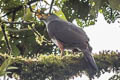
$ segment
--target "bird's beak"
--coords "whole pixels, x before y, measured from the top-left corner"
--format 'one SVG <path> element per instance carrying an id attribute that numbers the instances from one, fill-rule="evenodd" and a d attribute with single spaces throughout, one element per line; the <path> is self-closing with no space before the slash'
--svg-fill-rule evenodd
<path id="1" fill-rule="evenodd" d="M 42 15 L 38 13 L 36 13 L 36 15 L 40 20 L 42 17 Z"/>
<path id="2" fill-rule="evenodd" d="M 43 14 L 36 13 L 36 16 L 39 17 L 37 18 L 41 20 L 45 20 L 49 17 L 47 16 L 51 16 L 48 14 L 49 15 Z"/>
<path id="3" fill-rule="evenodd" d="M 39 13 L 36 13 L 37 18 L 41 20 L 44 19 L 43 15 Z"/>
<path id="4" fill-rule="evenodd" d="M 37 18 L 41 20 L 45 20 L 49 17 L 47 16 L 50 16 L 50 14 L 46 14 L 42 11 L 41 11 L 39 8 L 36 13 L 36 16 L 39 17 Z"/>

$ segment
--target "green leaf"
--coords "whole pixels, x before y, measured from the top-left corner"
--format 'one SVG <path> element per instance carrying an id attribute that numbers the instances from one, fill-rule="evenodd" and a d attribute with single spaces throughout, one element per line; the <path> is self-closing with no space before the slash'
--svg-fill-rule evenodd
<path id="1" fill-rule="evenodd" d="M 63 12 L 61 11 L 63 10 L 58 10 L 60 11 L 57 11 L 53 14 L 55 14 L 62 19 L 66 21 L 67 21 L 67 20 Z"/>
<path id="2" fill-rule="evenodd" d="M 20 55 L 20 51 L 19 50 L 16 46 L 16 45 L 17 44 L 11 43 L 12 51 L 12 55 L 15 56 L 16 56 Z"/>
<path id="3" fill-rule="evenodd" d="M 31 11 L 30 12 L 30 8 L 27 8 L 24 18 L 25 21 L 29 21 L 33 20 L 33 15 Z M 33 9 L 35 9 L 36 5 L 34 5 L 30 7 Z"/>
<path id="4" fill-rule="evenodd" d="M 11 66 L 7 68 L 8 70 L 17 69 L 19 68 L 17 67 Z"/>
<path id="5" fill-rule="evenodd" d="M 29 8 L 27 8 L 26 13 L 24 17 L 24 20 L 27 21 L 31 20 L 33 17 L 32 18 L 32 13 Z"/>
<path id="6" fill-rule="evenodd" d="M 3 34 L 1 30 L 0 33 L 0 41 L 3 37 Z"/>
<path id="7" fill-rule="evenodd" d="M 9 59 L 6 59 L 0 67 L 0 76 L 1 76 L 5 75 L 8 67 L 12 62 L 11 58 L 7 58 Z"/>
<path id="8" fill-rule="evenodd" d="M 101 13 L 103 13 L 103 10 L 101 9 L 98 11 Z"/>
<path id="9" fill-rule="evenodd" d="M 81 27 L 83 26 L 83 24 L 81 20 L 82 19 L 76 19 L 77 24 Z"/>
<path id="10" fill-rule="evenodd" d="M 3 35 L 1 27 L 0 30 L 0 41 L 3 37 Z M 0 24 L 0 26 L 1 26 L 1 25 Z"/>
<path id="11" fill-rule="evenodd" d="M 91 20 L 90 25 L 94 25 L 95 23 L 96 22 L 92 21 Z"/>

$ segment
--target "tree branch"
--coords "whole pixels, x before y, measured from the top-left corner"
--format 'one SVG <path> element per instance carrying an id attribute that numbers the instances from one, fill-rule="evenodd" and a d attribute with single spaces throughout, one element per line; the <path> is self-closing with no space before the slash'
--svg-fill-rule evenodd
<path id="1" fill-rule="evenodd" d="M 40 37 L 41 37 L 41 36 L 37 30 L 33 27 L 31 26 L 33 25 L 30 26 L 33 32 Z"/>
<path id="2" fill-rule="evenodd" d="M 17 29 L 6 28 L 7 31 L 18 33 L 16 32 L 28 31 L 32 31 L 30 29 L 26 28 L 17 30 Z"/>
<path id="3" fill-rule="evenodd" d="M 52 6 L 53 6 L 54 0 L 52 0 L 50 7 L 49 14 L 51 14 Z"/>
<path id="4" fill-rule="evenodd" d="M 33 22 L 10 22 L 4 21 L 1 23 L 10 24 L 25 24 L 29 25 L 35 23 Z"/>
<path id="5" fill-rule="evenodd" d="M 89 72 L 90 69 L 89 68 L 87 62 L 85 62 L 85 61 L 82 54 L 77 54 L 71 55 L 73 54 L 66 55 L 62 57 L 61 57 L 57 55 L 56 56 L 52 54 L 53 55 L 41 55 L 34 58 L 25 58 L 20 56 L 14 57 L 8 55 L 2 54 L 0 52 L 0 63 L 2 63 L 5 58 L 9 57 L 15 62 L 11 65 L 18 68 L 18 70 L 11 70 L 12 73 L 17 73 L 20 77 L 21 80 L 26 80 L 26 78 L 28 78 L 27 80 L 44 80 L 49 78 L 49 77 L 53 78 L 50 80 L 65 80 L 74 76 L 82 76 L 80 75 L 85 74 L 90 77 L 91 74 Z M 116 51 L 104 51 L 97 54 L 94 54 L 94 57 L 97 64 L 99 68 L 99 71 L 95 74 L 92 76 L 100 77 L 101 74 L 105 72 L 109 72 L 112 71 L 117 72 L 119 71 L 120 63 L 120 53 Z"/>
<path id="6" fill-rule="evenodd" d="M 14 22 L 16 14 L 16 11 L 12 13 L 12 22 Z M 10 24 L 10 27 L 13 27 L 13 24 Z"/>
<path id="7" fill-rule="evenodd" d="M 112 7 L 111 9 L 110 7 L 111 12 L 110 17 L 112 20 L 113 12 Z"/>
<path id="8" fill-rule="evenodd" d="M 41 35 L 40 36 L 39 32 L 36 32 L 38 31 L 34 28 L 33 28 L 31 24 L 35 23 L 33 22 L 7 22 L 3 21 L 5 22 L 1 22 L 7 24 L 13 24 L 11 25 L 16 24 L 23 24 L 30 25 L 31 28 L 34 33 L 40 37 Z M 26 28 L 25 29 L 15 30 L 8 28 L 7 29 L 8 31 L 15 32 L 19 32 L 27 30 L 30 30 Z"/>
<path id="9" fill-rule="evenodd" d="M 9 43 L 7 36 L 5 32 L 4 24 L 2 24 L 1 27 L 3 33 L 6 43 L 8 49 L 8 53 L 11 54 L 12 50 L 12 49 Z"/>
<path id="10" fill-rule="evenodd" d="M 6 15 L 10 15 L 11 13 L 16 12 L 22 9 L 24 5 L 20 5 L 20 6 L 14 8 L 8 12 L 4 15 L 1 17 L 5 17 Z M 32 0 L 28 2 L 27 5 L 29 5 L 36 2 L 37 1 L 43 1 L 41 0 Z"/>

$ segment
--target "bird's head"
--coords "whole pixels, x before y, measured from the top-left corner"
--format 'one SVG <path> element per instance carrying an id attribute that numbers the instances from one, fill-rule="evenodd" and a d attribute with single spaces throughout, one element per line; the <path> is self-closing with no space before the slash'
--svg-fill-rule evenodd
<path id="1" fill-rule="evenodd" d="M 50 15 L 51 14 L 46 14 L 43 12 L 39 10 L 37 10 L 36 15 L 38 19 L 42 20 L 46 20 Z"/>
<path id="2" fill-rule="evenodd" d="M 39 10 L 36 12 L 36 14 L 37 18 L 44 22 L 45 23 L 49 22 L 56 19 L 57 18 L 59 17 L 54 14 L 48 14 L 50 13 L 46 14 L 43 12 Z"/>
<path id="3" fill-rule="evenodd" d="M 39 17 L 37 18 L 41 20 L 45 20 L 51 15 L 49 14 L 41 14 L 37 13 L 36 16 Z"/>

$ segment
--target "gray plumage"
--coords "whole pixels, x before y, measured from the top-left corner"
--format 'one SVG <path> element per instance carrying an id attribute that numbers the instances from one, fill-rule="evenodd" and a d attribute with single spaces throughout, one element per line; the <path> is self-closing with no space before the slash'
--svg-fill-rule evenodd
<path id="1" fill-rule="evenodd" d="M 92 67 L 97 70 L 98 69 L 93 57 L 92 57 L 91 53 L 92 49 L 88 42 L 89 42 L 89 39 L 85 32 L 83 31 L 84 30 L 71 23 L 63 20 L 58 17 L 55 15 L 51 15 L 45 20 L 43 21 L 45 22 L 48 32 L 48 33 L 53 42 L 57 45 L 58 45 L 56 41 L 58 41 L 63 45 L 64 49 L 68 49 L 75 50 L 73 49 L 81 50 L 84 54 L 86 61 L 89 62 Z"/>

